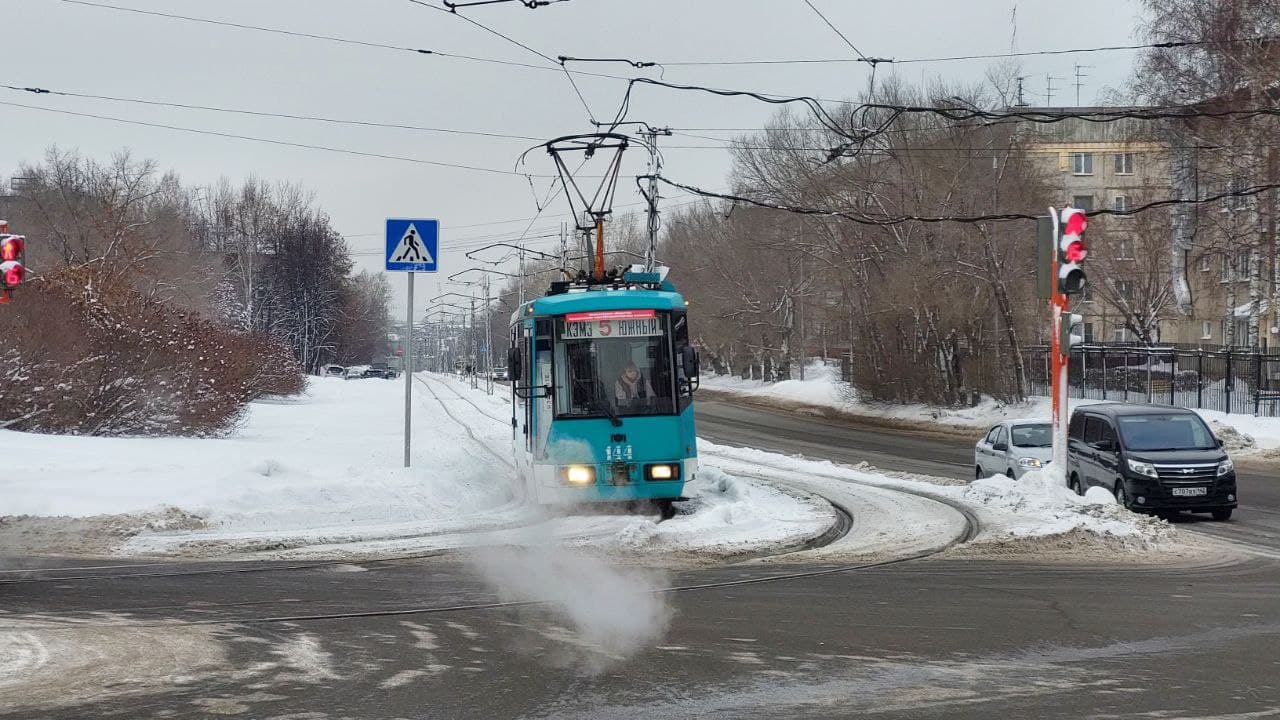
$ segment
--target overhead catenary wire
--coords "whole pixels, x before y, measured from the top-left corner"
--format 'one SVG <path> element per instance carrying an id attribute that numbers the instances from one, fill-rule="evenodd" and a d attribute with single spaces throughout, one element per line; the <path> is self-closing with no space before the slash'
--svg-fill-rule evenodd
<path id="1" fill-rule="evenodd" d="M 422 159 L 405 156 L 371 152 L 330 146 L 268 138 L 130 119 L 5 101 L 0 101 L 0 106 L 19 108 L 43 112 L 180 132 L 304 149 L 417 164 L 445 168 L 519 177 L 554 178 L 554 175 L 528 173 L 487 167 Z"/>
<path id="2" fill-rule="evenodd" d="M 535 136 L 396 123 L 338 118 L 306 114 L 298 114 L 175 102 L 57 90 L 31 86 L 18 86 L 0 83 L 0 88 L 33 94 L 160 107 L 275 118 L 388 129 L 395 129 L 526 141 L 536 141 L 542 139 Z"/>
<path id="3" fill-rule="evenodd" d="M 1040 215 L 1014 212 L 964 216 L 896 215 L 866 213 L 853 213 L 841 210 L 774 203 L 741 195 L 706 190 L 687 184 L 671 180 L 659 175 L 658 180 L 668 185 L 705 197 L 712 198 L 805 216 L 838 217 L 861 225 L 878 226 L 893 226 L 914 222 L 932 224 L 948 223 L 973 224 L 988 222 L 1023 221 L 1035 221 Z M 1122 210 L 1110 209 L 1095 210 L 1088 213 L 1089 217 L 1104 216 L 1134 216 L 1150 210 L 1168 206 L 1209 204 L 1230 198 L 1249 197 L 1280 188 L 1280 183 L 1267 183 L 1215 194 L 1200 198 L 1172 198 L 1153 201 L 1135 207 Z"/>
<path id="4" fill-rule="evenodd" d="M 981 60 L 990 60 L 1042 56 L 1053 56 L 1152 49 L 1170 49 L 1174 48 L 1280 41 L 1280 35 L 1266 35 L 1253 37 L 1216 40 L 1192 40 L 1060 49 L 969 54 L 963 55 L 905 58 L 888 57 L 876 58 L 878 62 L 899 65 Z M 691 66 L 742 66 L 808 64 L 842 64 L 867 62 L 861 58 L 777 58 L 773 59 L 696 60 L 661 60 L 659 64 L 672 67 Z"/>

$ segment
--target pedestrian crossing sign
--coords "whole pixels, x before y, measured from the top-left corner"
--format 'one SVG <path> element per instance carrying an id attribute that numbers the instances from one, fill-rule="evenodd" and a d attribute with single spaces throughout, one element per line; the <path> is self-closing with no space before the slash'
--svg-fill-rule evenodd
<path id="1" fill-rule="evenodd" d="M 436 272 L 438 268 L 439 237 L 439 221 L 435 219 L 386 219 L 386 257 L 385 270 L 390 271 L 415 272 Z"/>

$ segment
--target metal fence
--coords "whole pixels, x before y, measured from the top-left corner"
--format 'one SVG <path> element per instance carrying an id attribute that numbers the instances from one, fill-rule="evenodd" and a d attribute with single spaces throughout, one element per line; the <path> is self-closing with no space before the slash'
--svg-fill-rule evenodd
<path id="1" fill-rule="evenodd" d="M 1241 349 L 1214 349 L 1167 346 L 1146 347 L 1090 344 L 1072 349 L 1069 368 L 1069 393 L 1070 397 L 1144 403 L 1152 403 L 1264 416 L 1280 416 L 1280 355 L 1255 352 Z M 1031 394 L 1049 395 L 1049 348 L 1039 347 L 1028 353 L 1028 374 Z"/>

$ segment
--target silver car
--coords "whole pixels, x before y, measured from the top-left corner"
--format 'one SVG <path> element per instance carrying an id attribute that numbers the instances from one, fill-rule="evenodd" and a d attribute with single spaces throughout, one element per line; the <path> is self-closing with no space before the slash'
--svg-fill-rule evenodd
<path id="1" fill-rule="evenodd" d="M 1052 456 L 1052 424 L 1039 420 L 1014 420 L 1003 422 L 991 428 L 975 446 L 975 477 L 980 478 L 1001 474 L 1017 480 L 1028 471 L 1040 469 L 1050 461 Z"/>

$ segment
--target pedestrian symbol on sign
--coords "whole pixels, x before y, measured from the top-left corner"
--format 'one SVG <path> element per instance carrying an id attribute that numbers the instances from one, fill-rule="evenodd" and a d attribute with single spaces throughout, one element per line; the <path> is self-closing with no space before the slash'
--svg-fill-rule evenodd
<path id="1" fill-rule="evenodd" d="M 416 227 L 410 224 L 392 258 L 393 262 L 424 262 L 431 263 L 435 261 L 422 245 L 418 236 Z"/>

